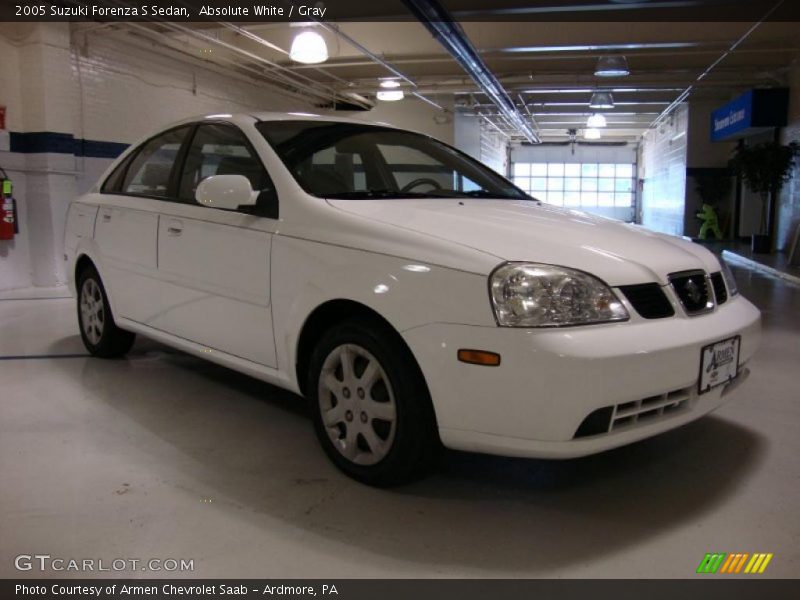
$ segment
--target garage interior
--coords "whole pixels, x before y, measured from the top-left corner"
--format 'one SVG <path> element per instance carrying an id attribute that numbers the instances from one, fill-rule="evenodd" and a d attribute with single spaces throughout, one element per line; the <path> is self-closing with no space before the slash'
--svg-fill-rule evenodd
<path id="1" fill-rule="evenodd" d="M 797 576 L 800 455 L 798 385 L 793 370 L 800 360 L 800 269 L 796 265 L 800 212 L 800 182 L 788 180 L 775 200 L 771 254 L 752 254 L 747 239 L 760 231 L 761 200 L 727 170 L 737 143 L 800 142 L 800 28 L 797 23 L 768 20 L 771 3 L 764 3 L 762 21 L 654 22 L 646 1 L 623 6 L 636 21 L 581 21 L 581 7 L 552 2 L 561 20 L 500 21 L 491 8 L 454 11 L 462 31 L 443 44 L 409 12 L 395 22 L 353 21 L 307 23 L 149 22 L 0 23 L 0 174 L 12 182 L 19 232 L 0 246 L 0 577 L 19 576 L 12 559 L 22 552 L 81 557 L 151 556 L 194 559 L 194 571 L 170 577 L 496 577 L 691 578 L 706 551 L 769 552 L 775 557 L 763 578 Z M 747 385 L 721 410 L 686 427 L 597 456 L 565 461 L 521 460 L 448 452 L 432 477 L 408 486 L 383 491 L 356 484 L 334 469 L 317 446 L 304 402 L 297 396 L 142 338 L 124 361 L 89 359 L 80 341 L 62 258 L 64 221 L 70 200 L 88 190 L 126 146 L 169 123 L 193 115 L 265 110 L 353 116 L 419 131 L 449 143 L 487 164 L 544 202 L 634 222 L 667 234 L 699 237 L 699 177 L 721 173 L 731 181 L 717 206 L 724 239 L 708 245 L 731 261 L 741 293 L 762 310 L 764 337 Z M 710 134 L 714 111 L 752 89 L 786 89 L 785 123 L 713 143 Z M 309 29 L 323 38 L 329 57 L 320 64 L 299 64 L 290 57 L 294 37 Z M 457 49 L 474 48 L 486 71 L 465 68 Z M 378 93 L 403 93 L 400 100 L 380 100 Z"/>

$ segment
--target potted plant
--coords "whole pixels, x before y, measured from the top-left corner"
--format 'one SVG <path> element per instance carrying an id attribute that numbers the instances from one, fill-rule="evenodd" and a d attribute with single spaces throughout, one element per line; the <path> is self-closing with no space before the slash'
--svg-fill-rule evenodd
<path id="1" fill-rule="evenodd" d="M 800 151 L 800 146 L 795 143 L 784 145 L 774 141 L 756 144 L 751 146 L 743 144 L 736 148 L 730 164 L 731 169 L 742 178 L 750 191 L 761 196 L 762 202 L 761 218 L 759 233 L 752 236 L 752 248 L 754 253 L 768 253 L 772 251 L 772 239 L 774 231 L 774 213 L 773 206 L 784 183 L 792 177 L 794 158 Z"/>

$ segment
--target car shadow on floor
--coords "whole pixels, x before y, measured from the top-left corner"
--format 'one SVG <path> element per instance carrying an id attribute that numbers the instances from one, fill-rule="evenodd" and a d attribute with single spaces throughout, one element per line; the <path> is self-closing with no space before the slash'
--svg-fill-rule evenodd
<path id="1" fill-rule="evenodd" d="M 171 479 L 199 481 L 203 493 L 219 498 L 217 508 L 233 511 L 269 534 L 271 520 L 277 518 L 334 542 L 391 558 L 424 565 L 452 565 L 504 572 L 524 569 L 530 574 L 581 563 L 602 552 L 607 553 L 633 546 L 718 509 L 736 488 L 744 485 L 765 454 L 767 441 L 755 432 L 723 418 L 711 416 L 655 438 L 588 458 L 560 461 L 510 459 L 447 451 L 433 474 L 423 481 L 390 490 L 373 489 L 350 480 L 331 467 L 316 442 L 303 400 L 296 395 L 196 358 L 148 342 L 138 345 L 127 360 L 109 361 L 87 359 L 79 370 L 59 363 L 67 375 L 77 376 L 92 401 L 112 406 L 119 415 L 192 460 L 172 466 L 164 485 L 177 484 Z M 164 452 L 158 443 L 142 451 Z"/>

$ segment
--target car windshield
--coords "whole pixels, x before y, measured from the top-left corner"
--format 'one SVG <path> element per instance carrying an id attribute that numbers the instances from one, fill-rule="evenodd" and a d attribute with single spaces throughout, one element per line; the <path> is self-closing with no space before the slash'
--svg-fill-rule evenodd
<path id="1" fill-rule="evenodd" d="M 346 199 L 407 198 L 460 198 L 531 199 L 528 195 L 490 169 L 456 150 L 428 136 L 374 125 L 327 121 L 298 120 L 294 121 L 264 121 L 256 125 L 304 190 L 318 197 Z"/>

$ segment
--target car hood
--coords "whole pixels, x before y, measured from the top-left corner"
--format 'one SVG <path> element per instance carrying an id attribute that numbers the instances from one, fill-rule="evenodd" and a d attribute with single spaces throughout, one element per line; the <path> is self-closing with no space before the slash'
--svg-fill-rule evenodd
<path id="1" fill-rule="evenodd" d="M 330 205 L 347 213 L 433 237 L 496 256 L 504 261 L 527 261 L 566 266 L 594 274 L 612 286 L 627 285 L 656 281 L 667 285 L 669 273 L 703 268 L 707 272 L 719 271 L 719 263 L 711 252 L 682 238 L 656 233 L 641 227 L 573 210 L 562 209 L 533 201 L 473 199 L 436 199 L 387 200 L 328 200 Z"/>

